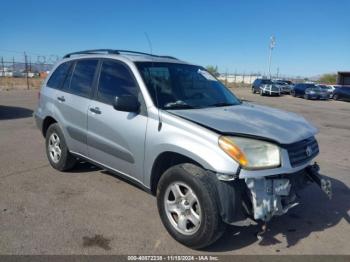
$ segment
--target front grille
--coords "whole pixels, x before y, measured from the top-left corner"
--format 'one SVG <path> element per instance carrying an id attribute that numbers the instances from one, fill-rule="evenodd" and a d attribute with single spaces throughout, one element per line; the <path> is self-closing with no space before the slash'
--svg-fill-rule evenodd
<path id="1" fill-rule="evenodd" d="M 285 145 L 283 146 L 288 152 L 289 157 L 292 168 L 303 164 L 307 162 L 313 158 L 319 153 L 319 149 L 318 144 L 315 138 L 314 137 L 310 137 L 310 138 L 291 144 Z"/>

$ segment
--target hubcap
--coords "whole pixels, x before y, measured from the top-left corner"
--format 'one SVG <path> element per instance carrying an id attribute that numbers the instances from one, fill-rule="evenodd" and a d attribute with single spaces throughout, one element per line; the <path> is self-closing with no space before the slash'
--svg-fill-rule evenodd
<path id="1" fill-rule="evenodd" d="M 164 202 L 165 206 L 166 214 L 173 227 L 178 231 L 183 234 L 187 235 L 191 235 L 195 233 L 199 229 L 201 222 L 201 209 L 200 204 L 197 197 L 191 188 L 187 185 L 183 183 L 179 182 L 174 182 L 168 186 L 165 195 Z"/>
<path id="2" fill-rule="evenodd" d="M 54 163 L 58 163 L 60 160 L 62 151 L 60 145 L 60 140 L 59 136 L 55 133 L 52 133 L 49 138 L 48 149 L 49 155 L 51 159 Z"/>

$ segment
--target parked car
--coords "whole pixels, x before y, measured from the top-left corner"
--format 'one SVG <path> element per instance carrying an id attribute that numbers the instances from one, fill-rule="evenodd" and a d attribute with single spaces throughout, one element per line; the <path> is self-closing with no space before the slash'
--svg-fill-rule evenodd
<path id="1" fill-rule="evenodd" d="M 252 87 L 252 93 L 260 93 L 260 95 L 281 95 L 281 89 L 277 86 L 269 79 L 257 79 L 253 82 Z"/>
<path id="2" fill-rule="evenodd" d="M 291 92 L 292 96 L 297 97 L 302 97 L 305 99 L 329 99 L 329 95 L 328 92 L 318 87 L 314 84 L 310 83 L 302 83 L 300 84 L 296 84 Z"/>
<path id="3" fill-rule="evenodd" d="M 349 101 L 350 99 L 350 86 L 341 86 L 343 87 L 338 87 L 334 90 L 333 95 L 333 99 L 336 100 L 345 100 Z"/>
<path id="4" fill-rule="evenodd" d="M 280 88 L 281 92 L 281 93 L 286 94 L 290 94 L 290 93 L 294 86 L 293 82 L 292 82 L 288 80 L 274 80 L 273 82 L 276 86 Z"/>
<path id="5" fill-rule="evenodd" d="M 88 161 L 130 181 L 152 194 L 156 195 L 159 214 L 162 222 L 169 233 L 178 241 L 193 248 L 202 248 L 216 241 L 224 233 L 226 225 L 250 217 L 255 220 L 268 221 L 274 216 L 284 214 L 297 204 L 299 191 L 314 180 L 330 197 L 330 181 L 318 175 L 318 166 L 311 163 L 320 152 L 315 136 L 317 129 L 302 117 L 273 108 L 242 102 L 203 67 L 187 63 L 172 57 L 147 54 L 139 52 L 103 49 L 83 51 L 69 54 L 55 66 L 40 90 L 38 106 L 34 114 L 37 125 L 45 138 L 45 145 L 48 161 L 53 168 L 62 171 L 71 170 L 79 160 Z M 130 195 L 130 205 L 135 206 L 135 199 Z M 145 215 L 138 220 L 146 226 Z"/>
<path id="6" fill-rule="evenodd" d="M 329 96 L 329 98 L 332 98 L 333 97 L 333 93 L 335 89 L 335 87 L 331 85 L 330 85 L 318 84 L 320 85 L 316 85 L 327 92 Z"/>

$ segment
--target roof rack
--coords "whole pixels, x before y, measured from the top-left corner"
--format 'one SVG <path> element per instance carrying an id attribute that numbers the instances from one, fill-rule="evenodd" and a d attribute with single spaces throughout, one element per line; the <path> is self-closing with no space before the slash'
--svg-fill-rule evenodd
<path id="1" fill-rule="evenodd" d="M 123 53 L 128 53 L 132 54 L 145 55 L 155 57 L 173 59 L 178 60 L 177 58 L 170 56 L 156 55 L 142 52 L 127 50 L 123 50 L 105 49 L 91 49 L 93 50 L 89 50 L 74 52 L 66 54 L 63 58 L 68 58 L 74 55 L 94 54 L 99 54 L 103 53 L 108 54 L 115 54 L 117 55 Z"/>
<path id="2" fill-rule="evenodd" d="M 93 49 L 91 50 L 87 50 L 75 52 L 70 53 L 66 54 L 63 58 L 68 58 L 74 55 L 92 54 L 98 54 L 102 53 L 111 54 L 118 54 L 120 53 L 116 50 L 108 49 Z"/>

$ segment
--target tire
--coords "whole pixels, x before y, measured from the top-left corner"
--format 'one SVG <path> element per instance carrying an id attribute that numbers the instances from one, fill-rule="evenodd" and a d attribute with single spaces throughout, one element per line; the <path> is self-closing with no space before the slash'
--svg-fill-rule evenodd
<path id="1" fill-rule="evenodd" d="M 304 99 L 309 100 L 309 96 L 305 94 L 304 95 Z"/>
<path id="2" fill-rule="evenodd" d="M 170 168 L 161 176 L 157 189 L 157 202 L 159 214 L 163 224 L 171 236 L 179 242 L 189 247 L 196 249 L 203 248 L 213 243 L 221 237 L 225 229 L 226 225 L 221 218 L 219 208 L 219 200 L 215 185 L 207 173 L 201 168 L 195 165 L 186 163 L 174 166 Z M 181 226 L 178 220 L 182 218 L 183 222 Z"/>
<path id="3" fill-rule="evenodd" d="M 255 94 L 256 92 L 254 88 L 252 88 L 252 93 Z"/>
<path id="4" fill-rule="evenodd" d="M 291 95 L 294 97 L 296 97 L 296 95 L 295 91 L 291 91 Z"/>
<path id="5" fill-rule="evenodd" d="M 54 123 L 55 124 L 50 125 L 46 133 L 46 138 L 45 136 L 46 141 L 45 146 L 46 144 L 46 151 L 47 157 L 52 167 L 60 171 L 67 171 L 73 168 L 76 163 L 76 159 L 69 151 L 67 146 L 62 132 L 58 124 Z"/>
<path id="6" fill-rule="evenodd" d="M 338 94 L 334 94 L 333 96 L 333 100 L 339 100 L 339 95 Z"/>

